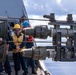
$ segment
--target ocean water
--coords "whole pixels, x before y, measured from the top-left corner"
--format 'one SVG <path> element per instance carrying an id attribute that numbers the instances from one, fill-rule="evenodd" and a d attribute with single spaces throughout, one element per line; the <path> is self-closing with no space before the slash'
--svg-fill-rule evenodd
<path id="1" fill-rule="evenodd" d="M 57 61 L 59 62 L 52 61 L 52 59 L 48 59 L 48 58 L 44 61 L 47 68 L 52 75 L 76 75 L 76 62 L 61 62 Z"/>

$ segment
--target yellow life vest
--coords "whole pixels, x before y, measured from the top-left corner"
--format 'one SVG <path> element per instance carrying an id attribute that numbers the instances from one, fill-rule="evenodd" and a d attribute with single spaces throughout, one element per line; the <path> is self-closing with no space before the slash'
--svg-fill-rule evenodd
<path id="1" fill-rule="evenodd" d="M 19 46 L 23 41 L 24 34 L 22 33 L 21 32 L 21 36 L 17 37 L 16 34 L 14 34 L 12 35 L 13 41 L 16 46 Z M 25 46 L 22 48 L 17 52 L 22 52 L 22 49 L 25 49 Z M 13 48 L 13 52 L 16 53 L 17 53 L 15 48 L 14 50 Z"/>

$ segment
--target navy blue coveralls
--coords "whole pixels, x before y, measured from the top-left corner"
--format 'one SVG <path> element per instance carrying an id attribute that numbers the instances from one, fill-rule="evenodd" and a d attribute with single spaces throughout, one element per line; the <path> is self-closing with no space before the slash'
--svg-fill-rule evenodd
<path id="1" fill-rule="evenodd" d="M 31 59 L 33 58 L 28 58 L 28 65 L 31 65 L 32 69 L 32 71 L 34 71 L 35 65 L 35 60 Z M 27 48 L 32 48 L 30 47 L 34 46 L 33 42 L 27 42 L 26 45 Z"/>
<path id="2" fill-rule="evenodd" d="M 23 69 L 26 74 L 27 72 L 27 58 L 26 61 L 24 55 L 23 57 L 21 53 L 23 52 L 21 52 L 14 53 L 14 52 L 13 50 L 13 56 L 14 64 L 15 72 L 18 72 L 20 69 L 20 63 L 22 67 L 22 69 Z M 19 48 L 24 48 L 22 47 L 26 46 L 26 42 L 22 42 L 19 46 L 21 47 Z M 16 49 L 16 44 L 15 46 L 14 42 L 9 43 L 11 44 L 12 48 L 12 49 Z M 24 35 L 23 37 L 23 41 L 26 41 L 26 37 Z M 13 41 L 13 37 L 10 37 L 10 40 Z M 19 34 L 21 35 L 17 37 L 19 37 L 23 34 Z"/>
<path id="3" fill-rule="evenodd" d="M 0 60 L 0 72 L 4 71 L 3 70 L 2 62 Z"/>
<path id="4" fill-rule="evenodd" d="M 6 58 L 4 64 L 4 69 L 3 68 L 2 62 L 0 62 L 0 72 L 3 72 L 1 71 L 5 70 L 6 73 L 8 73 L 8 75 L 11 75 L 11 68 L 10 63 L 8 57 L 8 55 L 6 55 Z M 9 40 L 9 34 L 8 37 L 6 40 L 8 41 Z M 6 43 L 9 44 L 8 42 Z M 9 50 L 9 49 L 8 48 L 8 50 Z"/>
<path id="5" fill-rule="evenodd" d="M 6 59 L 4 63 L 4 69 L 3 68 L 2 62 L 0 62 L 0 72 L 3 72 L 1 71 L 5 70 L 5 72 L 9 75 L 11 75 L 11 70 L 10 63 L 8 57 L 8 55 L 6 55 Z"/>
<path id="6" fill-rule="evenodd" d="M 4 65 L 6 74 L 7 72 L 8 74 L 9 75 L 10 75 L 11 71 L 11 68 L 10 63 L 8 57 L 8 55 L 6 55 L 6 59 Z"/>
<path id="7" fill-rule="evenodd" d="M 6 59 L 4 63 L 5 71 L 7 73 L 9 74 L 7 75 L 11 75 L 11 69 L 10 62 L 8 57 L 8 53 L 6 56 Z M 8 43 L 10 36 L 8 32 L 7 40 L 6 38 L 7 44 L 9 44 L 9 41 Z M 9 52 L 10 49 L 10 44 L 8 50 Z"/>

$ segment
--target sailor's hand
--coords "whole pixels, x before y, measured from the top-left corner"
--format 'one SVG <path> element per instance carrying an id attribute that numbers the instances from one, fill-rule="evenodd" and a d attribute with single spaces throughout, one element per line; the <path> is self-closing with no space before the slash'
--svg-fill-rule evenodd
<path id="1" fill-rule="evenodd" d="M 8 50 L 6 50 L 6 55 L 8 55 Z"/>
<path id="2" fill-rule="evenodd" d="M 18 45 L 16 48 L 17 51 L 21 49 L 20 48 Z"/>

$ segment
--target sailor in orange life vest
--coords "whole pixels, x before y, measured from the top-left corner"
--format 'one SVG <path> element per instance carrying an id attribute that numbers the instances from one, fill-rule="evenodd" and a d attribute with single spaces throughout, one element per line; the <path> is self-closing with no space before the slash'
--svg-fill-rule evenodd
<path id="1" fill-rule="evenodd" d="M 34 46 L 34 42 L 33 44 L 34 40 L 33 36 L 26 36 L 26 42 L 27 40 L 26 47 L 28 48 L 32 48 L 30 47 Z M 34 60 L 31 58 L 26 58 L 29 60 L 27 62 L 29 63 L 27 63 L 29 67 L 29 64 L 32 68 L 32 73 L 35 74 L 36 74 L 35 68 L 36 64 L 35 65 L 35 60 Z M 24 21 L 22 25 L 23 30 L 24 30 L 28 27 L 30 27 L 29 23 L 27 22 L 29 21 Z"/>
<path id="2" fill-rule="evenodd" d="M 27 69 L 28 71 L 27 66 L 27 58 L 26 61 L 24 55 L 23 57 L 23 53 L 22 49 L 25 49 L 26 44 L 27 43 L 22 41 L 26 41 L 26 38 L 22 32 L 21 34 L 21 28 L 19 24 L 15 24 L 13 30 L 14 28 L 14 34 L 13 34 L 11 38 L 10 36 L 10 41 L 14 41 L 12 42 L 10 42 L 10 44 L 13 50 L 13 54 L 14 64 L 15 71 L 15 75 L 18 75 L 18 71 L 20 70 L 20 63 L 22 67 L 22 68 L 24 71 L 24 75 L 27 75 Z"/>

